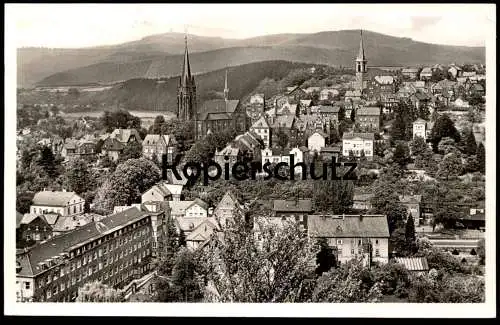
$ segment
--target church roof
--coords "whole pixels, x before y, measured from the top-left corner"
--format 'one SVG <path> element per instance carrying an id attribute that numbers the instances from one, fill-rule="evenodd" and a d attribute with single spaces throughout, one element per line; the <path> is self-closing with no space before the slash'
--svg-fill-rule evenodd
<path id="1" fill-rule="evenodd" d="M 359 61 L 366 61 L 366 59 L 364 51 L 363 41 L 362 34 L 362 29 L 360 32 L 360 46 L 358 55 L 356 60 Z"/>
<path id="2" fill-rule="evenodd" d="M 209 119 L 213 120 L 222 119 L 230 119 L 232 114 L 235 112 L 239 104 L 239 100 L 223 100 L 218 99 L 214 100 L 209 100 L 204 103 L 201 111 L 199 114 L 199 120 L 205 120 Z"/>

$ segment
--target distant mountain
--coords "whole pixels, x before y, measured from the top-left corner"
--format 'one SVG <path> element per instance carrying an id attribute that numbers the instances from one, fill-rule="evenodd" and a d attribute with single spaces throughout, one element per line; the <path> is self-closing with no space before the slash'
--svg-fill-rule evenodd
<path id="1" fill-rule="evenodd" d="M 171 76 L 180 74 L 181 57 L 184 47 L 184 35 L 177 33 L 168 33 L 145 37 L 140 40 L 117 45 L 78 49 L 55 49 L 23 48 L 18 50 L 18 86 L 49 85 L 66 85 L 97 82 L 114 82 L 134 78 Z M 343 30 L 306 34 L 283 34 L 263 36 L 240 40 L 189 35 L 189 44 L 193 73 L 203 73 L 229 66 L 269 60 L 282 60 L 342 66 L 351 66 L 359 48 L 359 30 Z M 475 47 L 451 46 L 429 44 L 368 31 L 364 31 L 363 36 L 369 66 L 391 65 L 396 66 L 410 66 L 472 62 L 470 63 L 485 63 L 485 47 Z"/>

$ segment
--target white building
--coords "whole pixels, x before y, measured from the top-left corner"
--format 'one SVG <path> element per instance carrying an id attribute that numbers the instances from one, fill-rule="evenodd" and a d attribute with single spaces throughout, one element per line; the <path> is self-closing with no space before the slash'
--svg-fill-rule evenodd
<path id="1" fill-rule="evenodd" d="M 308 215 L 308 231 L 309 237 L 314 239 L 325 238 L 329 247 L 333 248 L 338 262 L 344 263 L 354 258 L 362 258 L 366 266 L 373 262 L 388 263 L 389 259 L 389 229 L 386 215 Z"/>
<path id="2" fill-rule="evenodd" d="M 35 195 L 32 201 L 33 203 L 30 208 L 30 214 L 58 213 L 63 216 L 70 216 L 84 213 L 84 208 L 85 200 L 79 196 L 75 192 L 59 191 L 43 191 L 35 194 Z"/>
<path id="3" fill-rule="evenodd" d="M 169 184 L 166 180 L 154 185 L 149 189 L 141 195 L 141 202 L 143 203 L 149 201 L 157 202 L 168 201 L 180 201 L 182 192 L 183 186 L 182 184 Z"/>
<path id="4" fill-rule="evenodd" d="M 171 215 L 173 218 L 194 217 L 199 217 L 206 218 L 208 215 L 208 204 L 198 198 L 192 201 L 169 201 L 169 206 L 171 209 Z"/>
<path id="5" fill-rule="evenodd" d="M 270 147 L 271 139 L 271 129 L 269 124 L 265 116 L 261 116 L 250 128 L 250 131 L 253 132 L 259 136 L 263 141 L 266 148 Z"/>
<path id="6" fill-rule="evenodd" d="M 420 137 L 424 139 L 424 141 L 427 137 L 427 121 L 424 120 L 420 118 L 413 122 L 413 138 Z"/>
<path id="7" fill-rule="evenodd" d="M 374 146 L 374 133 L 343 133 L 342 143 L 343 141 L 342 150 L 343 156 L 347 157 L 351 154 L 355 157 L 360 157 L 363 155 L 369 159 L 373 158 Z"/>
<path id="8" fill-rule="evenodd" d="M 315 131 L 312 135 L 308 137 L 307 144 L 308 142 L 308 148 L 311 152 L 315 151 L 319 153 L 323 147 L 324 148 L 326 145 L 326 139 L 327 135 L 320 131 Z"/>

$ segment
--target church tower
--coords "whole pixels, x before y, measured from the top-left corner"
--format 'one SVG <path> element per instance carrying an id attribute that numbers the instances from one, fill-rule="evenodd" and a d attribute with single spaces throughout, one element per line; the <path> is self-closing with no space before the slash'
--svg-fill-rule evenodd
<path id="1" fill-rule="evenodd" d="M 182 71 L 179 84 L 177 96 L 177 102 L 178 106 L 177 113 L 177 118 L 181 120 L 195 120 L 197 111 L 196 94 L 196 87 L 195 83 L 194 78 L 191 73 L 188 50 L 187 43 L 187 36 L 185 36 L 185 50 Z"/>
<path id="2" fill-rule="evenodd" d="M 355 89 L 358 90 L 363 91 L 363 85 L 365 78 L 367 70 L 367 62 L 364 51 L 363 43 L 362 30 L 360 32 L 360 43 L 359 52 L 357 57 L 355 61 L 356 77 L 356 85 Z"/>
<path id="3" fill-rule="evenodd" d="M 228 96 L 229 92 L 227 76 L 227 70 L 226 68 L 225 76 L 225 80 L 224 97 L 225 101 L 228 101 L 229 97 Z"/>

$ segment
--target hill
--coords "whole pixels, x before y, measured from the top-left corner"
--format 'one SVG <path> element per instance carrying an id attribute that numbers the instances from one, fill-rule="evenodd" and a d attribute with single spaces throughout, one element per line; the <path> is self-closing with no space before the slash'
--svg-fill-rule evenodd
<path id="1" fill-rule="evenodd" d="M 31 104 L 48 102 L 65 105 L 67 112 L 81 109 L 88 110 L 101 110 L 112 107 L 119 107 L 131 110 L 153 110 L 176 112 L 177 100 L 176 94 L 179 81 L 178 77 L 157 79 L 135 78 L 118 84 L 110 88 L 97 92 L 89 92 L 81 91 L 76 95 L 36 91 L 23 91 L 18 96 L 18 103 L 23 104 Z M 295 70 L 311 67 L 311 64 L 297 63 L 282 61 L 266 61 L 253 63 L 227 68 L 228 74 L 229 96 L 234 99 L 242 99 L 258 87 L 262 80 L 266 79 L 281 80 Z M 223 93 L 225 73 L 226 69 L 220 69 L 196 76 L 196 82 L 199 104 L 209 99 L 222 98 Z M 83 108 L 72 108 L 77 105 Z"/>
<path id="2" fill-rule="evenodd" d="M 37 83 L 43 85 L 72 84 L 94 82 L 113 82 L 132 78 L 171 76 L 179 74 L 184 41 L 183 35 L 175 32 L 145 37 L 140 40 L 118 45 L 79 49 L 51 49 L 23 48 L 18 50 L 18 86 L 31 86 Z M 283 60 L 324 64 L 336 66 L 351 66 L 359 45 L 359 30 L 343 30 L 341 31 L 330 31 L 311 34 L 283 34 L 263 36 L 240 40 L 226 39 L 215 37 L 189 36 L 189 46 L 192 57 L 192 67 L 195 73 L 201 73 L 219 69 L 227 66 L 272 60 Z M 439 63 L 446 64 L 452 63 L 478 62 L 485 63 L 485 47 L 446 46 L 417 42 L 407 38 L 399 38 L 368 31 L 364 31 L 363 36 L 369 65 L 415 66 Z"/>

